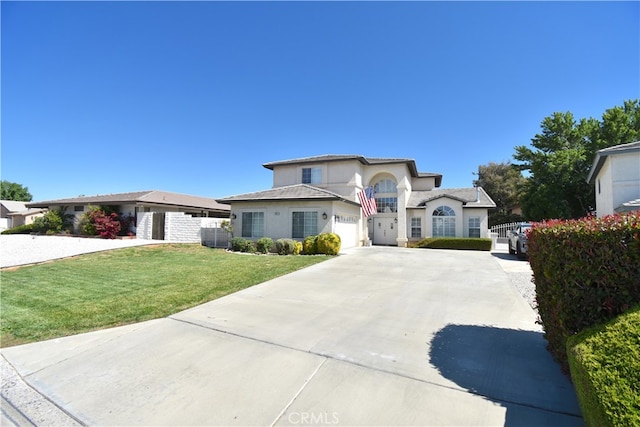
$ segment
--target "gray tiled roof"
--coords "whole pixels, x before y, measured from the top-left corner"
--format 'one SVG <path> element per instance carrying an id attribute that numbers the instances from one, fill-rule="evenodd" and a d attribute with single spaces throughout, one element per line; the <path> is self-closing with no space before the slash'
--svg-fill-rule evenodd
<path id="1" fill-rule="evenodd" d="M 408 202 L 408 207 L 422 207 L 428 202 L 435 199 L 443 197 L 448 197 L 463 202 L 465 207 L 494 208 L 496 204 L 481 186 L 476 188 L 464 188 L 442 189 L 437 189 L 426 191 L 413 191 Z"/>
<path id="2" fill-rule="evenodd" d="M 329 154 L 325 155 L 316 156 L 300 158 L 264 163 L 263 166 L 264 167 L 271 170 L 276 166 L 286 165 L 291 164 L 300 164 L 309 163 L 326 162 L 346 160 L 357 160 L 364 164 L 366 164 L 365 158 L 360 155 L 334 155 Z"/>
<path id="3" fill-rule="evenodd" d="M 319 163 L 352 160 L 356 160 L 365 165 L 389 164 L 400 163 L 406 164 L 410 171 L 412 177 L 432 177 L 436 178 L 436 186 L 440 187 L 442 179 L 442 174 L 434 173 L 426 173 L 418 172 L 414 159 L 404 158 L 387 158 L 367 157 L 360 155 L 342 155 L 328 154 L 324 155 L 301 158 L 279 161 L 264 163 L 263 167 L 272 170 L 277 166 L 300 164 Z"/>
<path id="4" fill-rule="evenodd" d="M 215 199 L 176 193 L 153 190 L 151 191 L 144 191 L 80 197 L 43 201 L 39 202 L 27 203 L 27 207 L 46 207 L 54 205 L 85 205 L 89 204 L 102 205 L 116 205 L 141 203 L 176 206 L 180 206 L 192 208 L 212 210 L 229 211 L 229 207 L 218 203 Z"/>
<path id="5" fill-rule="evenodd" d="M 271 201 L 294 200 L 338 200 L 358 205 L 356 202 L 346 199 L 342 196 L 336 193 L 305 184 L 298 184 L 289 186 L 279 187 L 267 190 L 227 197 L 217 200 L 221 203 L 229 204 L 234 202 L 257 201 Z"/>

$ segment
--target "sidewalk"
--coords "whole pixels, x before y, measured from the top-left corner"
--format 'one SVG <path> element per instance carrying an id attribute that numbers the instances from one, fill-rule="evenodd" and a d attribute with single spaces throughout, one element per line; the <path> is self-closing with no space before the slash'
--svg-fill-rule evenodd
<path id="1" fill-rule="evenodd" d="M 508 276 L 492 254 L 482 252 L 369 247 L 353 249 L 333 259 L 163 319 L 44 342 L 3 349 L 2 354 L 29 386 L 84 425 L 538 425 L 583 425 L 573 388 L 547 351 L 533 310 L 510 283 Z"/>

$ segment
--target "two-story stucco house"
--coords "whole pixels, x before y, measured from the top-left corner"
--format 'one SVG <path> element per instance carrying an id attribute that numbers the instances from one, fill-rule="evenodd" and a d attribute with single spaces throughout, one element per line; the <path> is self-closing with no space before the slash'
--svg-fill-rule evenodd
<path id="1" fill-rule="evenodd" d="M 623 212 L 640 210 L 640 141 L 619 145 L 600 150 L 597 153 L 586 181 L 595 186 L 596 212 L 598 217 Z"/>
<path id="2" fill-rule="evenodd" d="M 273 189 L 232 196 L 217 201 L 231 206 L 231 220 L 235 236 L 256 239 L 261 237 L 302 239 L 307 236 L 328 232 L 337 233 L 341 238 L 343 248 L 370 244 L 406 246 L 409 242 L 432 236 L 475 237 L 488 237 L 488 210 L 496 205 L 482 188 L 440 189 L 442 174 L 418 172 L 414 159 L 373 158 L 356 155 L 324 155 L 320 156 L 264 163 L 264 167 L 273 171 Z M 377 211 L 371 215 L 364 215 L 358 194 L 368 187 L 373 188 Z"/>

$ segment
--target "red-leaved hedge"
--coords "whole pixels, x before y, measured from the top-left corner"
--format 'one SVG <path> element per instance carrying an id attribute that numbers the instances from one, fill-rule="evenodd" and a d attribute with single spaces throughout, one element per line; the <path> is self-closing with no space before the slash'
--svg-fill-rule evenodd
<path id="1" fill-rule="evenodd" d="M 640 212 L 614 215 L 599 218 L 591 217 L 578 220 L 555 220 L 534 224 L 529 234 L 528 243 L 529 260 L 533 271 L 539 313 L 551 354 L 559 361 L 564 370 L 568 371 L 566 344 L 567 338 L 586 328 L 606 321 L 626 311 L 640 303 Z"/>

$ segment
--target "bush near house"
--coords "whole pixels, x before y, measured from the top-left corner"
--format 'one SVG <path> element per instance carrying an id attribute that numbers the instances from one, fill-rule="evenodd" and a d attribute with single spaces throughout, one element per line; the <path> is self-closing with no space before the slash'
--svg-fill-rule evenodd
<path id="1" fill-rule="evenodd" d="M 492 241 L 493 240 L 485 238 L 460 238 L 438 237 L 431 237 L 420 240 L 414 246 L 420 248 L 443 249 L 470 250 L 491 251 Z"/>
<path id="2" fill-rule="evenodd" d="M 313 236 L 308 236 L 304 238 L 303 245 L 303 253 L 307 255 L 313 255 L 318 253 L 317 248 L 317 235 L 311 235 Z"/>
<path id="3" fill-rule="evenodd" d="M 121 230 L 121 225 L 118 214 L 114 212 L 109 212 L 107 209 L 94 207 L 90 207 L 89 211 L 82 216 L 81 223 L 81 229 L 84 234 L 89 235 L 97 235 L 102 238 L 111 239 L 115 239 L 119 234 Z"/>
<path id="4" fill-rule="evenodd" d="M 268 237 L 264 237 L 259 239 L 256 241 L 256 248 L 257 252 L 264 254 L 266 254 L 270 252 L 274 244 L 273 240 Z"/>
<path id="5" fill-rule="evenodd" d="M 276 242 L 276 250 L 279 255 L 293 255 L 296 248 L 295 241 L 291 239 L 278 239 Z"/>
<path id="6" fill-rule="evenodd" d="M 14 234 L 30 234 L 34 231 L 33 224 L 25 224 L 8 229 L 4 230 L 1 234 L 7 235 Z"/>
<path id="7" fill-rule="evenodd" d="M 587 329 L 568 339 L 567 350 L 571 375 L 582 411 L 586 426 L 640 426 L 640 305 L 635 308 L 602 325 Z"/>
<path id="8" fill-rule="evenodd" d="M 338 234 L 332 233 L 325 233 L 318 235 L 316 241 L 317 253 L 321 254 L 332 255 L 336 255 L 339 253 L 341 246 L 341 240 Z"/>
<path id="9" fill-rule="evenodd" d="M 341 245 L 340 237 L 336 234 L 332 233 L 326 233 L 315 236 L 309 236 L 302 242 L 287 238 L 279 239 L 274 242 L 271 238 L 265 237 L 259 239 L 255 242 L 241 237 L 235 237 L 231 239 L 231 250 L 238 252 L 258 252 L 264 254 L 269 253 L 275 245 L 275 252 L 281 255 L 298 255 L 304 251 L 305 255 L 321 254 L 330 255 L 338 255 Z"/>
<path id="10" fill-rule="evenodd" d="M 240 252 L 251 253 L 255 252 L 255 247 L 253 242 L 244 238 L 240 237 L 235 237 L 231 239 L 231 248 L 233 251 Z"/>
<path id="11" fill-rule="evenodd" d="M 49 211 L 42 216 L 35 219 L 33 223 L 33 229 L 36 233 L 47 234 L 57 234 L 70 231 L 73 225 L 72 220 L 73 215 L 66 213 L 66 208 L 60 208 L 58 209 Z"/>
<path id="12" fill-rule="evenodd" d="M 560 363 L 564 371 L 568 373 L 567 339 L 585 329 L 613 318 L 640 303 L 640 211 L 623 215 L 614 215 L 601 218 L 561 221 L 557 220 L 534 224 L 528 236 L 529 261 L 533 271 L 539 313 L 550 352 Z"/>

